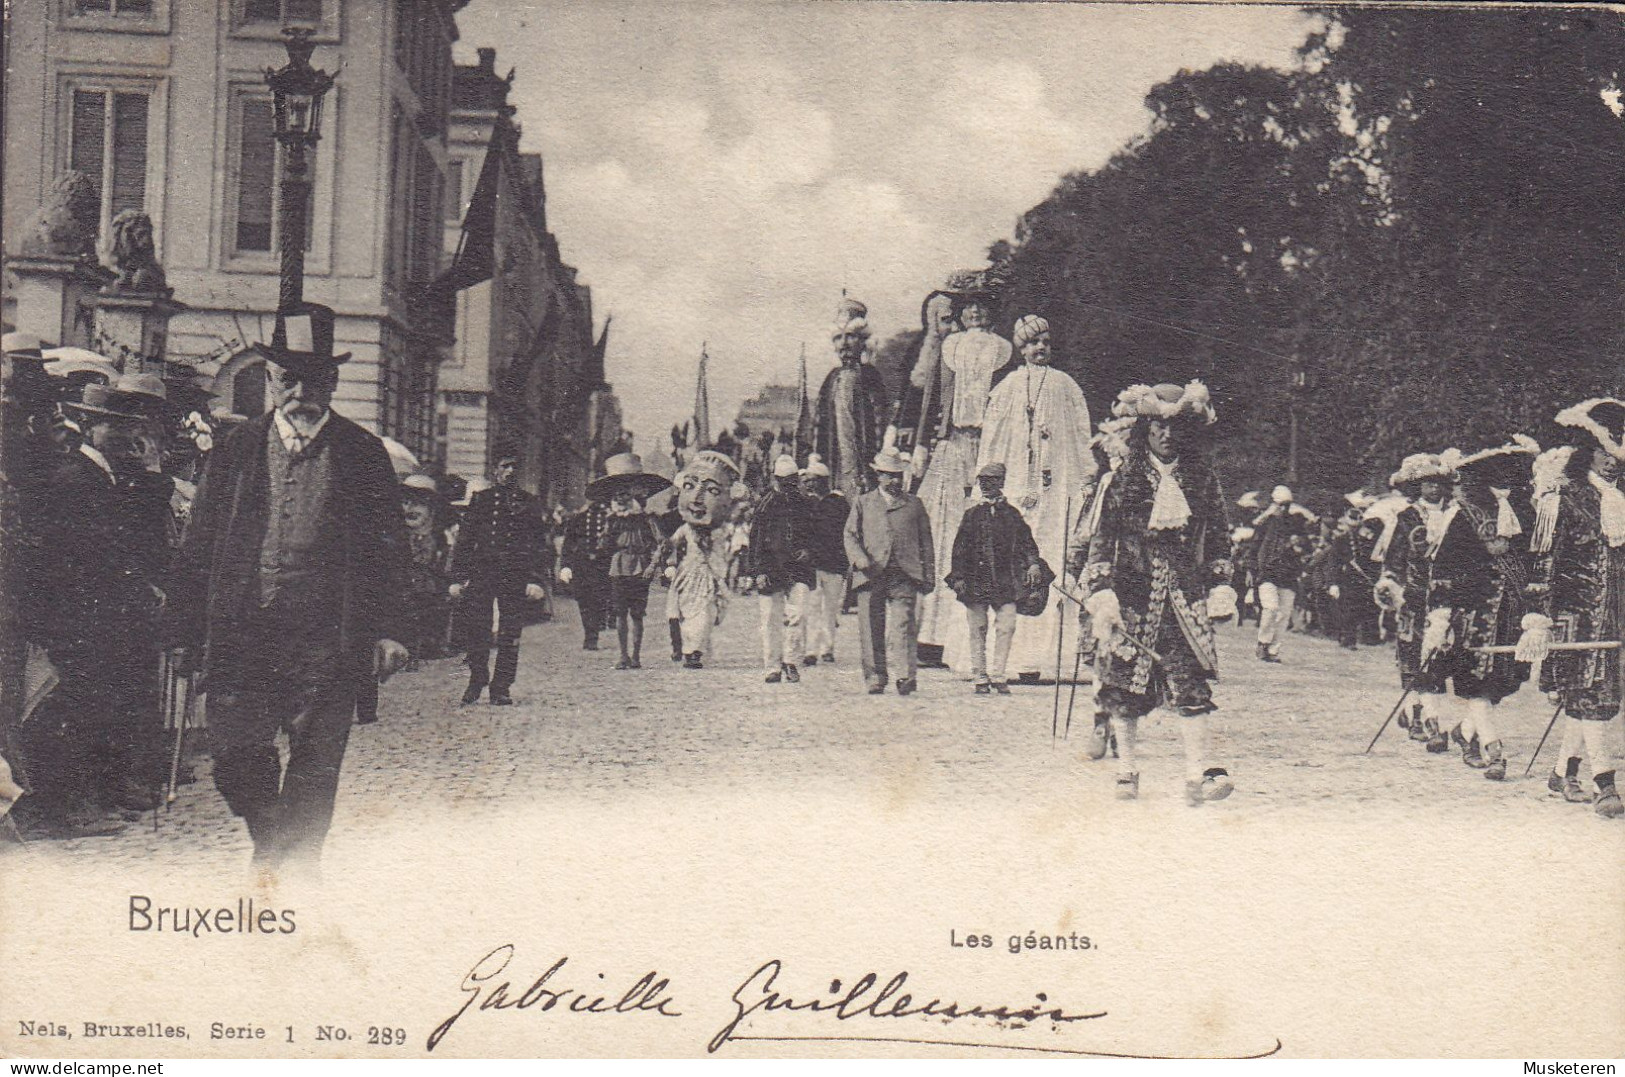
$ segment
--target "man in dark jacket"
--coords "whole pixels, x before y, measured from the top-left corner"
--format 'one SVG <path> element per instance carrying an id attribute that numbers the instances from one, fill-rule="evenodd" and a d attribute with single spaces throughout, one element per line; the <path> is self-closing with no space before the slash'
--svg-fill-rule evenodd
<path id="1" fill-rule="evenodd" d="M 1291 489 L 1279 484 L 1271 494 L 1272 505 L 1255 519 L 1254 570 L 1260 611 L 1260 624 L 1257 637 L 1257 657 L 1265 662 L 1280 663 L 1281 638 L 1289 627 L 1309 552 L 1309 528 L 1315 521 L 1313 514 L 1294 502 Z"/>
<path id="2" fill-rule="evenodd" d="M 801 471 L 801 490 L 810 502 L 813 517 L 812 538 L 812 558 L 817 577 L 817 585 L 809 595 L 803 618 L 808 627 L 805 665 L 813 665 L 820 659 L 833 665 L 838 621 L 846 591 L 847 560 L 844 547 L 844 528 L 850 510 L 847 500 L 838 492 L 830 488 L 830 471 L 817 454 L 812 454 L 805 469 Z"/>
<path id="3" fill-rule="evenodd" d="M 1039 585 L 1042 579 L 1038 546 L 1024 518 L 1002 495 L 1007 468 L 1000 462 L 985 464 L 976 475 L 983 500 L 965 511 L 954 538 L 950 572 L 945 581 L 965 606 L 970 632 L 971 659 L 975 693 L 985 695 L 993 691 L 1008 696 L 1005 670 L 1016 626 L 1016 600 L 1029 588 Z M 986 651 L 990 610 L 996 614 L 994 654 L 990 669 Z"/>
<path id="4" fill-rule="evenodd" d="M 549 572 L 550 558 L 545 522 L 538 499 L 516 485 L 518 454 L 510 445 L 498 445 L 493 452 L 493 486 L 473 494 L 460 531 L 449 593 L 462 600 L 461 616 L 474 622 L 468 628 L 469 647 L 466 659 L 471 675 L 461 702 L 475 703 L 488 684 L 492 705 L 512 705 L 510 690 L 516 678 L 526 600 L 537 601 L 544 596 L 543 582 Z M 494 603 L 497 615 L 495 674 L 489 668 L 491 637 L 489 629 Z"/>
<path id="5" fill-rule="evenodd" d="M 577 604 L 582 625 L 584 650 L 597 650 L 599 633 L 606 627 L 610 595 L 608 556 L 602 550 L 608 532 L 610 512 L 609 506 L 601 500 L 593 500 L 566 521 L 561 552 L 560 580 L 570 587 Z"/>
<path id="6" fill-rule="evenodd" d="M 380 439 L 329 409 L 344 354 L 333 354 L 333 311 L 307 303 L 278 318 L 272 344 L 263 346 L 273 411 L 238 427 L 209 456 L 165 606 L 166 636 L 179 669 L 201 668 L 206 684 L 215 782 L 231 809 L 247 823 L 257 863 L 269 870 L 286 863 L 314 869 L 329 828 L 359 685 L 365 677 L 386 678 L 406 662 L 406 609 L 407 548 L 394 471 Z M 289 758 L 284 772 L 275 741 L 282 729 L 289 733 Z"/>
<path id="7" fill-rule="evenodd" d="M 760 603 L 764 669 L 767 683 L 799 682 L 799 673 L 795 660 L 804 652 L 805 636 L 804 611 L 810 589 L 818 582 L 812 554 L 814 519 L 811 503 L 798 491 L 799 470 L 793 458 L 783 454 L 774 461 L 772 487 L 757 506 L 751 526 L 745 571 L 753 577 Z"/>

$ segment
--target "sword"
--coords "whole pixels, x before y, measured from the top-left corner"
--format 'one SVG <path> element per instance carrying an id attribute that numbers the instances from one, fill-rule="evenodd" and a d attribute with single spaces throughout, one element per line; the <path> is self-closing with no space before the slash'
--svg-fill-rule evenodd
<path id="1" fill-rule="evenodd" d="M 1119 629 L 1114 632 L 1113 640 L 1122 639 L 1160 664 L 1165 664 L 1164 658 L 1151 648 L 1123 632 Z M 1052 582 L 1051 586 L 1065 597 L 1082 606 L 1083 601 L 1080 597 L 1058 583 Z"/>
<path id="2" fill-rule="evenodd" d="M 1407 688 L 1403 692 L 1391 711 L 1369 744 L 1364 754 L 1369 754 L 1377 741 L 1400 710 L 1411 693 L 1411 689 Z"/>

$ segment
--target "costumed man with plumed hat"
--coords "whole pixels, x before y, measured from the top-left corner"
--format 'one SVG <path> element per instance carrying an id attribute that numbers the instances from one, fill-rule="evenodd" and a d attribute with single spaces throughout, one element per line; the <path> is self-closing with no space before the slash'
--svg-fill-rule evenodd
<path id="1" fill-rule="evenodd" d="M 1097 460 L 1097 472 L 1093 482 L 1086 486 L 1081 501 L 1084 507 L 1070 536 L 1066 566 L 1072 576 L 1081 582 L 1085 577 L 1092 538 L 1099 525 L 1107 494 L 1120 468 L 1130 454 L 1129 433 L 1137 421 L 1131 416 L 1112 416 L 1101 421 L 1089 445 Z M 1099 704 L 1098 694 L 1100 685 L 1096 678 L 1092 690 L 1094 719 L 1088 756 L 1094 760 L 1104 759 L 1114 744 L 1108 712 Z M 1078 612 L 1078 654 L 1087 657 L 1093 665 L 1098 656 L 1098 647 L 1092 635 L 1092 619 L 1081 606 Z"/>
<path id="2" fill-rule="evenodd" d="M 1135 748 L 1138 720 L 1160 705 L 1179 714 L 1184 744 L 1187 802 L 1194 806 L 1228 796 L 1234 787 L 1226 768 L 1208 765 L 1208 715 L 1215 710 L 1210 683 L 1217 678 L 1217 659 L 1212 621 L 1235 613 L 1235 593 L 1230 586 L 1229 527 L 1218 479 L 1195 440 L 1215 418 L 1206 386 L 1196 380 L 1186 385 L 1131 386 L 1120 394 L 1113 413 L 1136 420 L 1128 436 L 1131 451 L 1108 488 L 1092 538 L 1084 579 L 1093 634 L 1100 648 L 1100 705 L 1107 709 L 1119 751 L 1118 795 L 1126 800 L 1138 796 L 1139 780 Z"/>
<path id="3" fill-rule="evenodd" d="M 1516 434 L 1512 443 L 1468 454 L 1450 448 L 1440 458 L 1456 474 L 1459 511 L 1450 519 L 1434 558 L 1422 647 L 1422 661 L 1450 679 L 1453 695 L 1464 701 L 1465 715 L 1450 734 L 1462 750 L 1464 762 L 1494 780 L 1504 780 L 1507 763 L 1496 709 L 1501 701 L 1516 692 L 1530 674 L 1529 664 L 1512 654 L 1489 654 L 1479 648 L 1516 644 L 1520 636 L 1530 578 L 1529 531 L 1534 519 L 1526 498 L 1531 484 L 1531 464 L 1539 449 L 1532 439 Z"/>
<path id="4" fill-rule="evenodd" d="M 845 553 L 843 532 L 849 509 L 847 500 L 837 491 L 830 489 L 830 470 L 816 453 L 810 455 L 807 466 L 801 472 L 802 492 L 809 498 L 813 518 L 812 533 L 812 560 L 818 582 L 809 595 L 803 618 L 807 626 L 807 640 L 804 664 L 810 666 L 820 661 L 833 664 L 835 660 L 835 644 L 849 566 Z"/>
<path id="5" fill-rule="evenodd" d="M 1566 799 L 1575 799 L 1566 787 L 1577 783 L 1581 748 L 1590 759 L 1595 787 L 1595 811 L 1602 816 L 1615 819 L 1625 813 L 1614 779 L 1622 756 L 1621 735 L 1625 719 L 1625 650 L 1618 646 L 1548 653 L 1550 642 L 1606 644 L 1625 640 L 1625 400 L 1606 397 L 1586 400 L 1558 413 L 1557 423 L 1574 431 L 1574 444 L 1555 503 L 1537 504 L 1535 550 L 1547 549 L 1545 569 L 1534 592 L 1533 610 L 1525 619 L 1517 656 L 1533 662 L 1542 658 L 1540 687 L 1557 698 L 1565 714 L 1564 781 Z"/>
<path id="6" fill-rule="evenodd" d="M 1459 508 L 1451 497 L 1455 474 L 1438 454 L 1425 452 L 1407 455 L 1388 481 L 1410 502 L 1391 516 L 1392 522 L 1379 537 L 1373 555 L 1382 557 L 1383 567 L 1373 593 L 1376 604 L 1394 615 L 1397 663 L 1402 689 L 1414 694 L 1416 701 L 1399 720 L 1413 741 L 1427 744 L 1429 752 L 1443 752 L 1448 748 L 1446 683 L 1439 667 L 1423 664 L 1422 640 L 1435 557 L 1449 525 Z"/>
<path id="7" fill-rule="evenodd" d="M 1050 324 L 1043 318 L 1029 313 L 1016 321 L 1012 338 L 1024 362 L 993 388 L 984 416 L 977 468 L 996 461 L 1007 466 L 1006 497 L 1025 517 L 1047 565 L 1064 567 L 1068 539 L 1077 514 L 1083 509 L 1079 493 L 1093 479 L 1098 466 L 1089 446 L 1093 430 L 1083 392 L 1069 375 L 1051 365 Z M 1035 683 L 1046 666 L 1053 661 L 1063 618 L 1075 615 L 1063 600 L 1054 601 L 1041 616 L 1023 618 L 1017 627 L 1010 658 L 1011 669 L 1026 683 Z M 950 663 L 958 670 L 965 665 L 950 652 Z"/>
<path id="8" fill-rule="evenodd" d="M 473 494 L 460 529 L 452 567 L 451 596 L 461 599 L 460 615 L 467 620 L 469 681 L 462 698 L 464 704 L 476 703 L 488 685 L 491 705 L 512 705 L 511 689 L 516 679 L 526 603 L 544 598 L 543 582 L 552 568 L 545 521 L 539 500 L 517 484 L 518 451 L 512 444 L 500 443 L 492 449 L 492 485 Z M 492 641 L 490 628 L 493 606 L 496 612 L 496 659 L 494 673 L 488 665 Z"/>
<path id="9" fill-rule="evenodd" d="M 891 412 L 889 394 L 881 373 L 864 359 L 870 335 L 866 305 L 853 299 L 842 299 L 830 335 L 840 364 L 825 376 L 819 392 L 812 448 L 832 471 L 832 486 L 850 501 L 873 485 L 868 472 L 869 459 L 882 448 L 887 420 Z"/>
<path id="10" fill-rule="evenodd" d="M 346 354 L 333 353 L 334 312 L 312 303 L 278 315 L 273 343 L 263 346 L 272 411 L 237 427 L 209 454 L 164 611 L 178 669 L 200 665 L 206 686 L 215 782 L 231 809 L 246 822 L 258 865 L 272 869 L 284 863 L 314 868 L 330 825 L 360 680 L 387 677 L 407 662 L 410 627 L 406 606 L 408 549 L 394 470 L 381 440 L 329 408 Z M 284 730 L 290 735 L 286 768 L 281 763 L 275 738 Z"/>

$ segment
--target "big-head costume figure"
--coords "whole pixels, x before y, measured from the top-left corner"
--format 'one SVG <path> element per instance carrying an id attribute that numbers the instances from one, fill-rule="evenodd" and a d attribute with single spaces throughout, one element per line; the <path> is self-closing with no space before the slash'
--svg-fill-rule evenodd
<path id="1" fill-rule="evenodd" d="M 1100 643 L 1099 705 L 1107 712 L 1119 749 L 1118 795 L 1128 800 L 1139 794 L 1135 746 L 1138 719 L 1160 705 L 1180 716 L 1185 751 L 1187 800 L 1192 806 L 1227 796 L 1234 787 L 1224 767 L 1207 767 L 1207 715 L 1216 709 L 1210 688 L 1218 669 L 1212 620 L 1234 614 L 1236 596 L 1230 585 L 1229 528 L 1218 480 L 1195 441 L 1215 417 L 1205 385 L 1195 380 L 1187 385 L 1132 386 L 1120 394 L 1113 413 L 1136 420 L 1128 435 L 1129 452 L 1104 495 L 1084 574 L 1094 637 Z"/>
<path id="2" fill-rule="evenodd" d="M 328 831 L 359 686 L 368 676 L 385 678 L 405 663 L 407 572 L 407 546 L 395 475 L 381 440 L 329 408 L 345 355 L 333 352 L 334 316 L 329 308 L 307 304 L 277 318 L 277 332 L 264 351 L 273 410 L 238 427 L 209 456 L 165 606 L 169 638 L 183 667 L 200 661 L 208 705 L 215 782 L 231 809 L 247 823 L 256 862 L 269 868 L 289 861 L 313 868 Z M 284 770 L 275 737 L 287 730 L 290 754 Z"/>
<path id="3" fill-rule="evenodd" d="M 664 570 L 670 585 L 667 610 L 669 620 L 675 621 L 686 668 L 701 669 L 704 655 L 710 650 L 712 629 L 720 623 L 727 609 L 733 524 L 729 522 L 735 499 L 743 494 L 740 469 L 733 460 L 713 450 L 701 450 L 676 476 L 678 504 L 683 522 L 668 539 Z"/>

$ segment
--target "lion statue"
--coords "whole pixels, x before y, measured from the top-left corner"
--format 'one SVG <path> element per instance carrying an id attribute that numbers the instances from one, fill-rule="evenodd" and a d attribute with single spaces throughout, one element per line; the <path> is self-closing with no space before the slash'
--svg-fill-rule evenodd
<path id="1" fill-rule="evenodd" d="M 55 180 L 25 233 L 25 251 L 30 254 L 60 257 L 94 257 L 100 216 L 100 196 L 94 183 L 86 173 L 71 170 L 63 173 Z"/>
<path id="2" fill-rule="evenodd" d="M 123 290 L 147 292 L 167 291 L 166 275 L 156 259 L 152 221 L 146 213 L 134 209 L 122 211 L 113 218 L 110 225 L 112 237 L 112 259 L 119 275 L 113 287 Z"/>

